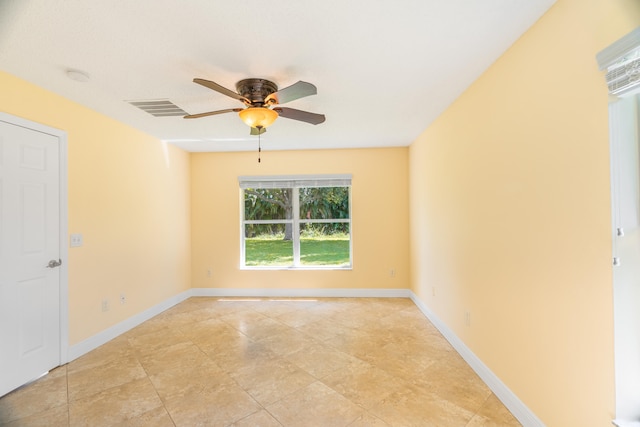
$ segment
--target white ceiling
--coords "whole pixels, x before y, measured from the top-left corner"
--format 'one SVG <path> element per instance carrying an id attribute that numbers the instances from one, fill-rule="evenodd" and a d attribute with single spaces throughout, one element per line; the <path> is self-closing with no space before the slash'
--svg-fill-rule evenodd
<path id="1" fill-rule="evenodd" d="M 268 78 L 282 88 L 301 80 L 316 84 L 319 94 L 290 102 L 284 106 L 325 114 L 327 122 L 316 126 L 280 117 L 261 138 L 264 149 L 341 148 L 407 146 L 553 4 L 555 0 L 299 0 L 295 1 L 217 0 L 0 0 L 0 69 L 38 85 L 189 151 L 239 151 L 256 149 L 256 138 L 234 113 L 190 120 L 179 117 L 154 117 L 124 102 L 129 100 L 168 99 L 191 114 L 244 106 L 238 101 L 191 82 L 196 77 L 212 80 L 234 91 L 236 81 L 250 77 Z M 69 79 L 65 73 L 69 69 L 81 70 L 91 77 L 85 84 Z"/>

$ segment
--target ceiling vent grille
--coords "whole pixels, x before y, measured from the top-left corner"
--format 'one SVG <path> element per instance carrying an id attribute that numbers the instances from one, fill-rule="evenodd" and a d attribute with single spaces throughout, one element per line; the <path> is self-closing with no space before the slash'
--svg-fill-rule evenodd
<path id="1" fill-rule="evenodd" d="M 130 104 L 156 117 L 184 116 L 189 114 L 170 101 L 165 99 L 159 100 L 149 100 L 127 101 Z"/>

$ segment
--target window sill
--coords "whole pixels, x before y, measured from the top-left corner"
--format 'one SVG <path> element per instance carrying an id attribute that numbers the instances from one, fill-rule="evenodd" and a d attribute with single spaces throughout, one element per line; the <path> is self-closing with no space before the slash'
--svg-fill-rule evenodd
<path id="1" fill-rule="evenodd" d="M 353 270 L 353 266 L 346 266 L 342 267 L 338 266 L 296 266 L 298 267 L 290 266 L 275 266 L 271 267 L 267 266 L 244 266 L 239 268 L 242 270 L 247 270 L 270 271 L 283 271 L 287 270 L 292 271 L 349 271 Z"/>

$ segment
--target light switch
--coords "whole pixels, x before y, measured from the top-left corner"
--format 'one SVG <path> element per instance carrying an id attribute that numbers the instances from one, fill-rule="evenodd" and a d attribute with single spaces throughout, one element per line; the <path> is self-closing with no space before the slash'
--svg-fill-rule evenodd
<path id="1" fill-rule="evenodd" d="M 70 246 L 73 247 L 81 247 L 83 244 L 83 238 L 82 234 L 71 234 L 70 237 Z"/>

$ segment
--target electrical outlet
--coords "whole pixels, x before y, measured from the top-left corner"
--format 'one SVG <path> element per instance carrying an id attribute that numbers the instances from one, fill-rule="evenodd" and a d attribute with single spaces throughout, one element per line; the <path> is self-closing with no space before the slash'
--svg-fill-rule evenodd
<path id="1" fill-rule="evenodd" d="M 211 269 L 207 269 L 206 275 L 207 273 L 207 278 L 211 278 Z"/>
<path id="2" fill-rule="evenodd" d="M 396 272 L 394 268 L 391 268 L 389 272 L 389 274 L 391 278 L 395 278 Z"/>
<path id="3" fill-rule="evenodd" d="M 120 302 L 121 304 L 125 304 L 126 302 L 126 296 L 123 292 L 121 295 L 120 293 Z"/>
<path id="4" fill-rule="evenodd" d="M 81 247 L 83 244 L 83 238 L 82 234 L 71 234 L 70 237 L 70 246 L 73 247 Z"/>
<path id="5" fill-rule="evenodd" d="M 465 314 L 465 325 L 470 328 L 471 318 L 470 312 L 466 311 Z"/>
<path id="6" fill-rule="evenodd" d="M 102 302 L 102 312 L 110 311 L 108 310 L 110 309 L 109 300 L 107 299 L 103 299 Z"/>
<path id="7" fill-rule="evenodd" d="M 434 296 L 435 298 L 436 294 L 436 289 L 434 285 L 432 288 L 432 296 Z"/>

